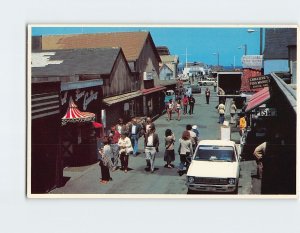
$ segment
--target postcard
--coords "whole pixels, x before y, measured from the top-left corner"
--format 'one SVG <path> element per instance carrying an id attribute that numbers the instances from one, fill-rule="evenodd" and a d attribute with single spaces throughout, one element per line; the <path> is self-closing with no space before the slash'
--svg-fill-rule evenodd
<path id="1" fill-rule="evenodd" d="M 297 76 L 297 43 L 298 27 L 294 25 L 273 26 L 253 25 L 97 25 L 58 24 L 54 25 L 28 24 L 27 95 L 27 196 L 33 198 L 297 198 L 296 173 L 297 100 L 296 96 Z"/>

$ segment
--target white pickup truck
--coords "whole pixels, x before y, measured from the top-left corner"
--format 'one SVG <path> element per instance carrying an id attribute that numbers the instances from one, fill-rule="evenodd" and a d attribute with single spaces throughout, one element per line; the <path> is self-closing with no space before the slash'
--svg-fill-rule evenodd
<path id="1" fill-rule="evenodd" d="M 201 86 L 210 86 L 215 85 L 213 84 L 217 81 L 209 80 L 201 80 L 197 82 L 199 83 L 198 84 Z"/>
<path id="2" fill-rule="evenodd" d="M 238 194 L 238 186 L 240 170 L 240 150 L 238 146 L 233 141 L 225 140 L 203 140 L 199 142 L 199 143 L 192 158 L 192 160 L 187 173 L 186 184 L 188 188 L 188 193 L 192 193 L 196 191 L 201 192 L 217 192 Z"/>

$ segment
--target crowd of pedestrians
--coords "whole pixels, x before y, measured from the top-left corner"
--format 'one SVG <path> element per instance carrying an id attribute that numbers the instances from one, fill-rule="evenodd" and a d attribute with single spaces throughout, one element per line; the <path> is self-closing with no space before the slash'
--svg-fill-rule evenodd
<path id="1" fill-rule="evenodd" d="M 177 113 L 177 120 L 180 121 L 181 119 L 181 112 L 183 109 L 183 115 L 188 115 L 186 114 L 193 115 L 194 113 L 194 106 L 196 102 L 195 99 L 192 94 L 190 96 L 186 95 L 183 95 L 183 97 L 177 96 L 175 103 L 174 100 L 170 99 L 166 106 L 166 110 L 168 118 L 167 119 L 168 121 L 172 120 L 172 117 L 173 113 Z"/>
<path id="2" fill-rule="evenodd" d="M 178 161 L 180 161 L 177 167 L 177 171 L 179 175 L 183 175 L 187 171 L 191 161 L 191 157 L 196 149 L 200 135 L 196 125 L 187 124 L 180 138 L 177 141 L 174 134 L 169 128 L 165 130 L 164 138 L 156 133 L 156 127 L 149 116 L 142 122 L 137 122 L 137 118 L 132 118 L 132 120 L 125 125 L 123 119 L 119 119 L 116 125 L 112 126 L 108 137 L 105 137 L 103 141 L 104 147 L 99 149 L 101 173 L 102 177 L 100 182 L 105 185 L 111 178 L 109 173 L 118 170 L 128 173 L 129 169 L 130 157 L 135 157 L 139 155 L 139 140 L 144 140 L 144 146 L 143 151 L 145 159 L 145 171 L 155 173 L 155 159 L 159 153 L 163 153 L 164 167 L 171 169 L 175 167 L 174 162 L 176 159 L 175 147 L 178 147 Z M 166 107 L 168 120 L 172 120 L 172 113 L 176 113 L 177 120 L 180 120 L 182 116 L 188 114 L 192 115 L 194 111 L 195 100 L 192 94 L 189 95 L 183 94 L 182 98 L 176 98 L 176 103 L 171 99 Z M 224 101 L 220 100 L 219 106 L 216 106 L 219 116 L 219 123 L 224 124 L 225 106 Z M 236 116 L 237 108 L 233 100 L 230 106 L 230 123 L 233 124 L 236 122 Z M 244 134 L 246 124 L 244 116 L 240 117 L 239 124 L 241 136 Z M 206 88 L 205 95 L 206 104 L 209 104 L 210 94 L 209 88 Z M 159 152 L 159 148 L 160 142 L 164 143 L 165 148 L 163 152 Z"/>
<path id="3" fill-rule="evenodd" d="M 103 138 L 103 146 L 99 150 L 99 165 L 101 169 L 101 177 L 100 184 L 106 184 L 112 180 L 110 173 L 119 170 L 127 173 L 129 170 L 130 157 L 136 157 L 139 153 L 138 143 L 141 138 L 144 140 L 144 144 L 145 170 L 149 172 L 154 173 L 156 169 L 155 166 L 155 160 L 159 150 L 160 140 L 164 142 L 165 150 L 161 153 L 164 153 L 163 159 L 165 163 L 164 167 L 171 169 L 175 167 L 174 163 L 176 156 L 175 152 L 176 140 L 175 136 L 171 129 L 166 129 L 163 141 L 157 133 L 155 125 L 149 117 L 142 123 L 138 123 L 136 118 L 133 118 L 128 124 L 124 124 L 123 120 L 119 119 L 118 124 L 111 127 L 109 135 Z M 179 148 L 178 153 L 180 163 L 178 166 L 177 171 L 181 176 L 186 171 L 191 160 L 191 157 L 195 149 L 199 139 L 199 132 L 196 125 L 193 126 L 188 124 L 181 137 L 178 141 Z"/>

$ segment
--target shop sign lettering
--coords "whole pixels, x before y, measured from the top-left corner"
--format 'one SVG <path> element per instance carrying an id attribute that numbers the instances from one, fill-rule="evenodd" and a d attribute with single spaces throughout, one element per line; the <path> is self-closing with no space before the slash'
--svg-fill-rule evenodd
<path id="1" fill-rule="evenodd" d="M 90 105 L 88 104 L 94 100 L 96 100 L 98 96 L 98 92 L 94 92 L 92 89 L 89 94 L 87 91 L 84 96 L 83 106 L 83 110 L 86 110 L 88 105 Z"/>
<path id="2" fill-rule="evenodd" d="M 77 101 L 82 97 L 84 96 L 85 92 L 85 91 L 80 92 L 80 91 L 78 88 L 76 91 L 75 101 Z"/>
<path id="3" fill-rule="evenodd" d="M 61 105 L 63 105 L 67 102 L 67 98 L 68 92 L 66 91 L 61 99 Z"/>
<path id="4" fill-rule="evenodd" d="M 257 113 L 258 116 L 277 116 L 277 112 L 276 108 L 258 108 Z"/>
<path id="5" fill-rule="evenodd" d="M 268 87 L 269 85 L 269 78 L 265 76 L 260 76 L 262 77 L 258 77 L 250 78 L 249 81 L 250 87 L 251 89 L 255 89 L 259 88 Z"/>

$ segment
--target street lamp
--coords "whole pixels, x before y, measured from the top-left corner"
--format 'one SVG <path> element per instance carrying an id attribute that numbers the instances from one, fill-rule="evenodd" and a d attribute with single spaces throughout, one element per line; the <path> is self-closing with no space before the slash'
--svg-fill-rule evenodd
<path id="1" fill-rule="evenodd" d="M 213 53 L 213 55 L 217 55 L 217 64 L 219 68 L 219 52 L 215 53 Z"/>
<path id="2" fill-rule="evenodd" d="M 245 45 L 241 45 L 241 46 L 237 48 L 240 49 L 244 49 L 244 55 L 247 55 L 247 44 L 243 44 Z"/>
<path id="3" fill-rule="evenodd" d="M 259 30 L 260 36 L 259 34 L 260 38 L 260 55 L 262 55 L 262 43 L 263 37 L 262 39 L 263 35 L 263 28 L 260 28 L 260 32 Z M 257 30 L 252 29 L 248 29 L 247 32 L 249 33 L 253 33 L 257 31 Z"/>

